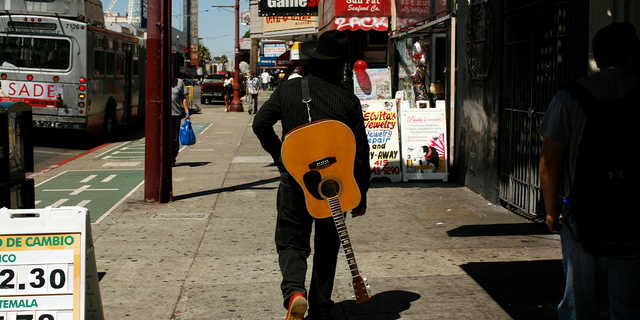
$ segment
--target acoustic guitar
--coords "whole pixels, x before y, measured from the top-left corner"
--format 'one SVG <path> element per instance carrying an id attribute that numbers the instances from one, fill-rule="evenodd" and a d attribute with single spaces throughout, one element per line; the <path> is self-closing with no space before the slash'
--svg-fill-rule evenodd
<path id="1" fill-rule="evenodd" d="M 355 298 L 358 303 L 369 300 L 369 296 L 365 282 L 359 272 L 344 218 L 344 212 L 354 209 L 360 202 L 361 198 L 359 189 L 355 180 L 353 169 L 356 147 L 353 132 L 344 124 L 335 120 L 320 120 L 295 128 L 284 137 L 281 153 L 282 162 L 287 170 L 299 184 L 303 187 L 307 209 L 312 216 L 319 219 L 333 217 L 344 252 L 346 256 L 352 277 L 352 282 Z"/>

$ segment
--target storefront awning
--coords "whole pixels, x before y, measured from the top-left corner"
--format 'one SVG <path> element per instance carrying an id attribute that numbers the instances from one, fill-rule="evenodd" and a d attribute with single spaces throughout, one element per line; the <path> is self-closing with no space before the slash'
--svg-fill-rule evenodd
<path id="1" fill-rule="evenodd" d="M 392 16 L 392 10 L 391 1 L 363 1 L 341 0 L 323 0 L 322 5 L 324 9 L 319 11 L 318 27 L 322 32 L 335 29 L 340 30 L 370 30 L 387 31 L 389 27 L 389 17 Z"/>
<path id="2" fill-rule="evenodd" d="M 291 51 L 287 51 L 281 55 L 276 59 L 276 61 L 275 65 L 279 67 L 287 67 L 294 66 L 307 65 L 308 61 L 309 60 L 291 60 Z"/>
<path id="3" fill-rule="evenodd" d="M 370 30 L 383 31 L 387 31 L 389 23 L 388 17 L 336 17 L 334 21 L 334 28 L 339 31 L 350 30 L 362 30 L 366 31 Z"/>

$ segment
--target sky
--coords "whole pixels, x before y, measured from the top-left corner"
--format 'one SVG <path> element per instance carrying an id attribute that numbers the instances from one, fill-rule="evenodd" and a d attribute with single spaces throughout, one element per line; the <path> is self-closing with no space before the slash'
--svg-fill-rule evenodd
<path id="1" fill-rule="evenodd" d="M 198 15 L 198 36 L 203 39 L 204 46 L 208 48 L 212 57 L 217 57 L 225 55 L 232 60 L 235 53 L 235 12 L 234 8 L 214 8 L 211 6 L 235 6 L 235 0 L 198 0 L 199 11 Z M 172 0 L 172 26 L 177 29 L 183 30 L 183 0 Z M 120 16 L 124 16 L 129 4 L 129 0 L 118 0 L 112 11 L 118 12 Z M 240 8 L 240 13 L 249 9 L 249 0 L 239 0 Z M 242 37 L 251 27 L 240 25 L 240 29 L 239 36 Z M 110 4 L 111 0 L 102 0 L 104 10 Z"/>

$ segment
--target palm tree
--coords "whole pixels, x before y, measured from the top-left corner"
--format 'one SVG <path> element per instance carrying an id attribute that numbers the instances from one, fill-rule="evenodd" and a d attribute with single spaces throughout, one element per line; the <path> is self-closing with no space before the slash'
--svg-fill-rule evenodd
<path id="1" fill-rule="evenodd" d="M 227 59 L 226 55 L 222 55 L 220 58 L 220 62 L 222 65 L 223 71 L 226 71 L 226 64 L 228 61 L 228 57 Z"/>
<path id="2" fill-rule="evenodd" d="M 200 46 L 198 56 L 199 61 L 207 61 L 211 60 L 211 56 L 210 52 L 208 48 L 204 46 Z"/>

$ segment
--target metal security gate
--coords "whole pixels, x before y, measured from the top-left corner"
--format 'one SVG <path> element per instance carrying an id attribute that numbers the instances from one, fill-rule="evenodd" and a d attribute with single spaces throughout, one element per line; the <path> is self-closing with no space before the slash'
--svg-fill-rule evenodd
<path id="1" fill-rule="evenodd" d="M 540 218 L 544 212 L 539 185 L 539 162 L 542 144 L 542 138 L 537 131 L 548 105 L 561 86 L 586 74 L 586 66 L 588 39 L 580 35 L 588 32 L 583 21 L 587 16 L 588 5 L 581 1 L 528 1 L 504 0 L 504 48 L 503 83 L 500 125 L 500 198 L 504 206 L 520 214 Z"/>

